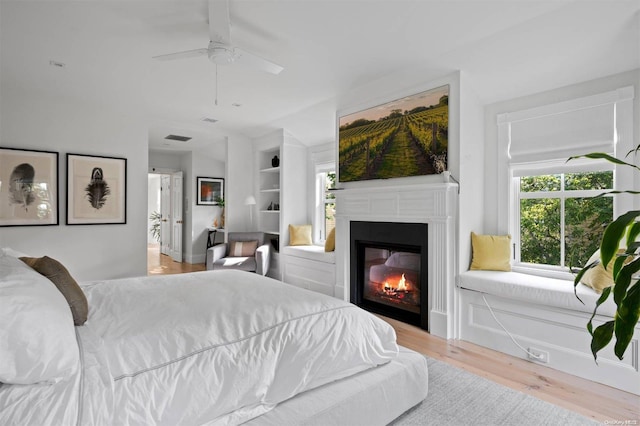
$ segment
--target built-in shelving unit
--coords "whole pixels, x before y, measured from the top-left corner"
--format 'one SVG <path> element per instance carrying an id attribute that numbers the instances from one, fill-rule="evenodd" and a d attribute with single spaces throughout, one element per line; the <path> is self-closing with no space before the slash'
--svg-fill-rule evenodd
<path id="1" fill-rule="evenodd" d="M 258 218 L 258 230 L 267 233 L 267 238 L 273 241 L 274 247 L 269 276 L 282 280 L 281 262 L 282 258 L 279 248 L 287 245 L 289 241 L 288 228 L 289 224 L 301 224 L 310 223 L 307 213 L 306 202 L 306 189 L 308 180 L 307 171 L 307 148 L 282 128 L 254 141 L 254 147 L 256 178 L 255 182 Z M 272 162 L 277 155 L 278 161 Z"/>
<path id="2" fill-rule="evenodd" d="M 280 165 L 274 166 L 274 158 L 278 158 L 278 165 L 280 160 L 280 147 L 258 151 L 259 182 L 258 208 L 259 214 L 259 226 L 261 231 L 276 235 L 280 235 L 280 196 L 281 180 Z"/>

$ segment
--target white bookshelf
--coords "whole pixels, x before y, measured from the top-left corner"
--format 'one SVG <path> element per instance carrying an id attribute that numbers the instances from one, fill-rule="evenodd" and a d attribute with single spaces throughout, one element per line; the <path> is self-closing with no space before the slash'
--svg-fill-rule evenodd
<path id="1" fill-rule="evenodd" d="M 268 234 L 267 239 L 278 238 L 280 247 L 287 245 L 289 240 L 288 229 L 289 224 L 299 224 L 310 223 L 307 213 L 306 203 L 307 197 L 306 191 L 308 178 L 307 173 L 307 148 L 285 131 L 281 129 L 257 140 L 254 145 L 255 163 L 258 171 L 255 184 L 258 216 L 258 229 Z M 281 254 L 274 249 L 271 267 L 274 271 L 268 275 L 278 279 L 282 279 L 281 262 Z M 278 167 L 272 164 L 272 160 L 277 154 L 279 161 Z"/>

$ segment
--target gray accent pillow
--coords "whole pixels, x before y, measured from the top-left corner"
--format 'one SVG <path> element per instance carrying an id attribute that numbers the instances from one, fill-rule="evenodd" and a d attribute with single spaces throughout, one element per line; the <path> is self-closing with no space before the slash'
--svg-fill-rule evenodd
<path id="1" fill-rule="evenodd" d="M 19 257 L 22 261 L 45 277 L 52 281 L 65 298 L 71 310 L 75 326 L 83 325 L 86 322 L 88 314 L 88 302 L 82 290 L 75 280 L 64 266 L 58 261 L 47 256 L 39 258 L 25 257 Z"/>

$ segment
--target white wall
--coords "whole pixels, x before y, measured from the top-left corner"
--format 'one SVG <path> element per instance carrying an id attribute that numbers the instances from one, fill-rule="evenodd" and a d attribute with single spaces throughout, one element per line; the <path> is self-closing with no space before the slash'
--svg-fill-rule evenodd
<path id="1" fill-rule="evenodd" d="M 149 151 L 149 172 L 155 172 L 162 173 L 174 171 L 179 171 L 181 166 L 181 157 L 186 154 L 185 152 L 173 151 L 162 152 L 158 151 Z"/>
<path id="2" fill-rule="evenodd" d="M 287 131 L 285 130 L 283 134 L 284 139 L 281 149 L 281 160 L 280 164 L 281 172 L 281 184 L 282 191 L 280 195 L 280 245 L 288 245 L 290 240 L 289 231 L 289 225 L 311 224 L 311 216 L 307 208 L 307 200 L 313 197 L 313 192 L 308 193 L 308 152 L 307 148 Z"/>
<path id="3" fill-rule="evenodd" d="M 60 153 L 59 164 L 59 211 L 60 225 L 1 228 L 0 233 L 0 246 L 10 246 L 17 250 L 36 256 L 48 255 L 61 261 L 77 280 L 102 279 L 146 274 L 147 180 L 147 125 L 142 117 L 124 114 L 89 104 L 57 98 L 51 99 L 3 86 L 0 102 L 0 145 L 7 147 L 56 151 Z M 66 153 L 123 157 L 127 159 L 127 193 L 126 224 L 65 226 L 66 212 Z"/>
<path id="4" fill-rule="evenodd" d="M 257 188 L 254 188 L 254 158 L 252 141 L 248 138 L 240 135 L 229 135 L 227 142 L 226 178 L 225 182 L 226 186 L 225 192 L 226 204 L 225 208 L 226 212 L 226 222 L 225 227 L 227 232 L 244 231 L 249 230 L 250 225 L 249 208 L 243 204 L 248 195 L 253 195 L 257 197 Z M 254 211 L 254 221 L 257 220 L 256 212 Z"/>
<path id="5" fill-rule="evenodd" d="M 487 189 L 485 193 L 484 216 L 484 233 L 503 234 L 508 232 L 508 224 L 506 220 L 500 220 L 501 214 L 504 218 L 508 209 L 507 202 L 508 187 L 504 178 L 502 186 L 498 180 L 500 173 L 506 173 L 507 153 L 498 151 L 497 115 L 560 102 L 601 93 L 627 86 L 635 86 L 634 113 L 634 137 L 633 146 L 640 144 L 640 120 L 638 112 L 640 108 L 640 70 L 635 70 L 591 81 L 579 83 L 529 96 L 485 106 L 485 184 Z M 640 197 L 634 197 L 637 207 Z"/>
<path id="6" fill-rule="evenodd" d="M 485 165 L 483 160 L 485 148 L 483 137 L 484 135 L 483 106 L 480 102 L 473 88 L 468 85 L 463 73 L 460 80 L 460 113 L 458 165 L 458 171 L 454 173 L 452 167 L 452 175 L 460 182 L 458 238 L 458 271 L 467 271 L 471 261 L 471 245 L 470 234 L 473 230 L 476 234 L 482 230 L 484 221 L 483 215 L 485 199 L 487 192 L 485 184 Z"/>
<path id="7" fill-rule="evenodd" d="M 151 222 L 149 218 L 153 212 L 160 212 L 161 207 L 160 198 L 160 192 L 161 182 L 159 174 L 148 174 L 148 200 L 147 217 L 148 221 L 147 228 L 147 244 L 155 244 L 159 243 L 152 235 L 149 231 L 151 228 Z"/>
<path id="8" fill-rule="evenodd" d="M 189 219 L 186 228 L 190 230 L 185 239 L 185 257 L 187 262 L 192 263 L 204 263 L 206 254 L 206 244 L 207 232 L 205 228 L 212 225 L 216 216 L 220 222 L 221 208 L 217 206 L 210 206 L 196 205 L 197 195 L 197 177 L 203 177 L 224 178 L 226 171 L 224 162 L 215 159 L 202 152 L 195 152 L 192 158 L 192 166 L 191 175 L 188 180 L 185 180 L 185 198 L 190 201 L 191 214 L 185 216 Z M 228 192 L 230 192 L 225 180 L 224 196 L 226 201 Z"/>

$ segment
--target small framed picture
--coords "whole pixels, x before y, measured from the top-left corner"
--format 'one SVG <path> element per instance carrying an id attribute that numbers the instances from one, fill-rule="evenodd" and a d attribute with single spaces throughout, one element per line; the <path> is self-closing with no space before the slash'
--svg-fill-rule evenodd
<path id="1" fill-rule="evenodd" d="M 126 224 L 126 194 L 127 160 L 123 158 L 83 155 L 79 154 L 67 154 L 67 216 L 66 223 L 70 225 L 93 224 Z"/>
<path id="2" fill-rule="evenodd" d="M 210 205 L 215 206 L 220 204 L 220 202 L 224 203 L 224 178 L 201 177 L 197 177 L 197 205 Z"/>
<path id="3" fill-rule="evenodd" d="M 17 149 L 0 147 L 0 226 L 58 225 L 58 152 Z"/>

